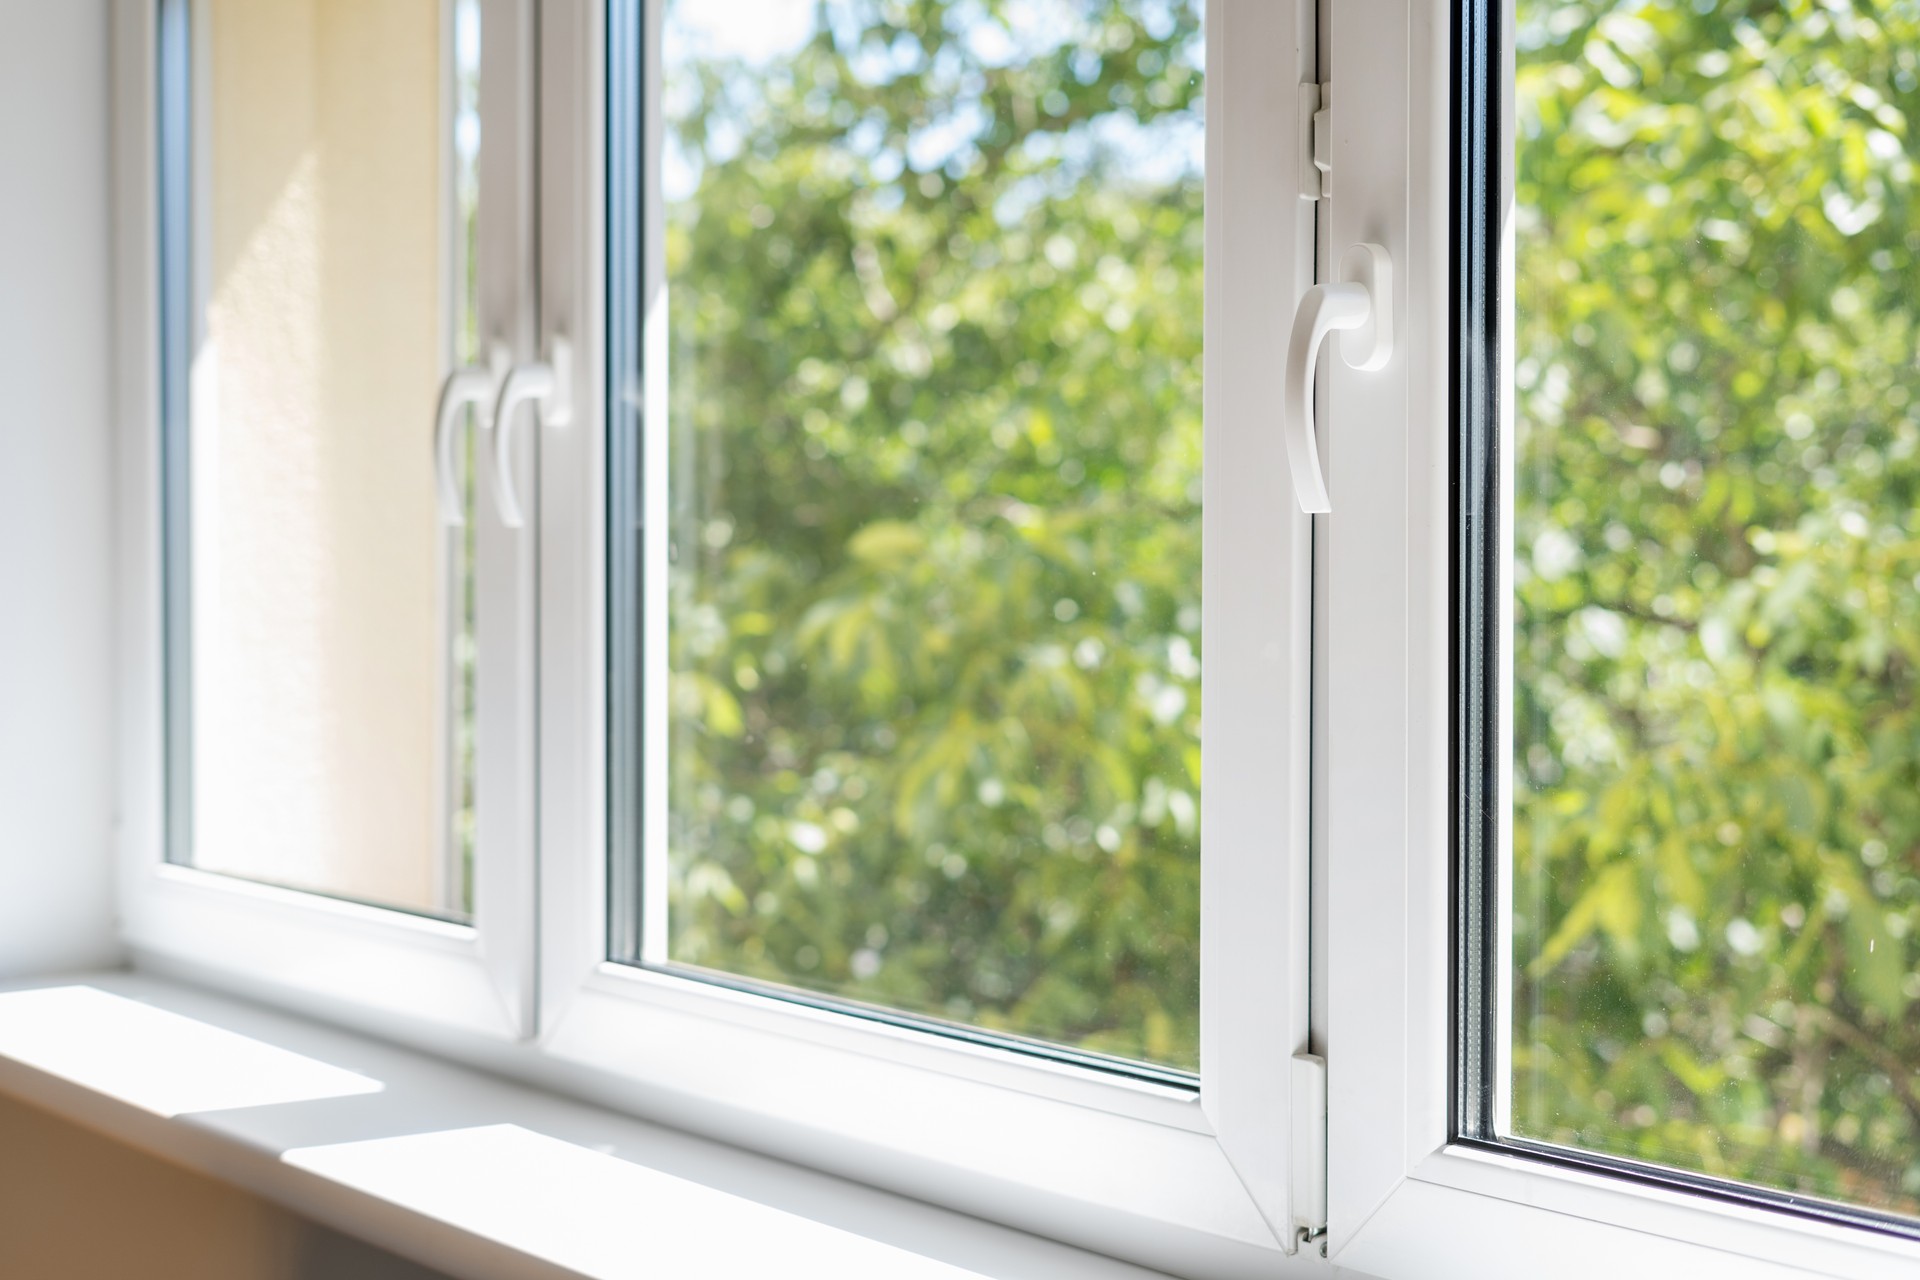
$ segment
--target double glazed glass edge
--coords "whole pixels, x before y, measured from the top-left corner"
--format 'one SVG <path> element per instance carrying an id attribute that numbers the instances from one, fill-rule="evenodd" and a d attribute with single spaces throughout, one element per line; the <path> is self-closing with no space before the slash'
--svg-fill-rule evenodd
<path id="1" fill-rule="evenodd" d="M 606 12 L 605 238 L 606 430 L 607 593 L 606 676 L 607 913 L 606 954 L 617 963 L 639 964 L 641 959 L 643 798 L 642 791 L 642 478 L 641 345 L 645 235 L 642 157 L 645 121 L 644 0 L 608 0 Z"/>
<path id="2" fill-rule="evenodd" d="M 189 864 L 192 850 L 192 713 L 191 686 L 189 380 L 194 310 L 191 275 L 192 110 L 189 0 L 157 0 L 155 182 L 157 213 L 158 384 L 160 397 L 158 431 L 162 648 L 164 859 L 172 863 Z"/>
<path id="3" fill-rule="evenodd" d="M 1497 664 L 1498 518 L 1498 259 L 1496 249 L 1498 192 L 1497 0 L 1460 0 L 1454 15 L 1454 150 L 1452 352 L 1453 553 L 1455 601 L 1452 664 L 1458 689 L 1454 709 L 1453 970 L 1455 1057 L 1451 1128 L 1455 1135 L 1488 1141 L 1494 1137 L 1499 1011 L 1496 1007 L 1500 895 L 1496 879 L 1499 825 Z"/>

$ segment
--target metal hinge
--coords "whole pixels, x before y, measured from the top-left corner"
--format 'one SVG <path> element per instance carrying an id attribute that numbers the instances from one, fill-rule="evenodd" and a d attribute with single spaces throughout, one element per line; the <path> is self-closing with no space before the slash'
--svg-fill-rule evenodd
<path id="1" fill-rule="evenodd" d="M 1293 1254 L 1317 1242 L 1320 1256 L 1326 1256 L 1327 1213 L 1327 1079 L 1325 1058 L 1309 1053 L 1298 1053 L 1291 1060 L 1291 1100 L 1292 1142 L 1291 1193 L 1293 1237 L 1286 1251 Z"/>
<path id="2" fill-rule="evenodd" d="M 1331 196 L 1330 123 L 1327 86 L 1303 82 L 1297 89 L 1297 115 L 1299 123 L 1300 198 L 1311 201 Z"/>

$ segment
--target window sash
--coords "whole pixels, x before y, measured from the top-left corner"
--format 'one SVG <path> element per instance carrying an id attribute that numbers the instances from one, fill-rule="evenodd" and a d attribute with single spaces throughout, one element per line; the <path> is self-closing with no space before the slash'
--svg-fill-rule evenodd
<path id="1" fill-rule="evenodd" d="M 1455 284 L 1469 278 L 1492 286 L 1483 308 L 1494 313 L 1511 294 L 1510 174 L 1490 183 L 1481 275 L 1462 274 L 1476 191 L 1455 181 L 1472 156 L 1471 129 L 1497 139 L 1510 127 L 1510 77 L 1479 102 L 1456 103 L 1455 88 L 1491 64 L 1462 39 L 1475 21 L 1510 23 L 1511 4 L 1476 0 L 1343 0 L 1328 7 L 1326 79 L 1335 87 L 1329 247 L 1374 239 L 1394 252 L 1408 344 L 1384 372 L 1359 375 L 1334 362 L 1327 375 L 1335 491 L 1326 529 L 1329 733 L 1326 746 L 1330 1258 L 1369 1275 L 1422 1275 L 1444 1270 L 1515 1279 L 1566 1270 L 1571 1256 L 1613 1272 L 1786 1277 L 1808 1273 L 1895 1277 L 1920 1264 L 1920 1245 L 1910 1239 L 1758 1207 L 1581 1163 L 1561 1163 L 1463 1136 L 1460 850 L 1467 821 L 1496 825 L 1498 813 L 1462 804 L 1460 601 L 1462 564 L 1461 421 L 1500 419 L 1504 406 L 1487 404 L 1508 353 L 1473 349 L 1472 298 Z M 1489 490 L 1500 483 L 1499 458 L 1485 458 L 1465 478 Z M 1355 482 L 1340 461 L 1365 458 L 1365 479 Z M 1482 968 L 1481 991 L 1499 981 Z"/>
<path id="2" fill-rule="evenodd" d="M 195 145 L 194 70 L 204 56 L 206 0 L 158 0 L 116 7 L 113 34 L 117 85 L 114 143 L 118 405 L 117 475 L 122 593 L 120 893 L 125 940 L 140 960 L 184 967 L 255 994 L 304 1007 L 350 1006 L 511 1039 L 530 1030 L 533 1007 L 532 690 L 531 539 L 481 527 L 481 646 L 480 735 L 516 749 L 484 752 L 472 922 L 464 924 L 240 879 L 188 866 L 191 845 L 186 533 L 190 518 L 184 447 L 190 406 L 188 356 L 196 325 L 197 274 L 206 260 L 192 216 L 207 148 Z M 482 331 L 511 339 L 530 319 L 532 223 L 524 199 L 532 114 L 531 16 L 512 0 L 485 0 L 481 112 L 487 139 L 481 195 L 482 260 L 516 265 L 480 274 Z"/>
<path id="3" fill-rule="evenodd" d="M 564 334 L 580 354 L 572 427 L 520 431 L 519 473 L 534 525 L 505 553 L 514 586 L 489 590 L 484 651 L 517 645 L 523 674 L 482 691 L 482 735 L 517 744 L 479 784 L 489 797 L 520 786 L 497 874 L 483 869 L 472 927 L 233 880 L 165 862 L 158 466 L 155 6 L 116 7 L 116 187 L 122 346 L 123 676 L 124 934 L 138 962 L 659 1119 L 863 1181 L 883 1176 L 899 1190 L 1102 1252 L 1201 1278 L 1269 1274 L 1294 1238 L 1288 1054 L 1307 1045 L 1307 730 L 1308 678 L 1309 523 L 1281 501 L 1281 456 L 1266 413 L 1279 375 L 1270 358 L 1312 273 L 1312 218 L 1291 184 L 1303 163 L 1291 79 L 1312 79 L 1312 10 L 1290 0 L 1215 0 L 1209 6 L 1207 470 L 1204 535 L 1209 667 L 1205 862 L 1201 1076 L 1197 1092 L 608 963 L 606 413 L 624 388 L 600 357 L 607 317 L 606 29 L 659 13 L 658 0 L 484 0 L 486 156 L 515 155 L 483 179 L 484 222 L 502 238 L 483 252 L 520 265 L 483 286 L 482 306 L 524 361 Z M 1272 162 L 1277 138 L 1293 163 Z"/>
<path id="4" fill-rule="evenodd" d="M 631 768 L 657 768 L 665 742 L 626 700 L 649 695 L 616 665 L 622 650 L 664 651 L 663 609 L 619 615 L 622 584 L 645 572 L 629 533 L 640 513 L 622 507 L 612 463 L 642 467 L 657 510 L 665 471 L 655 463 L 664 408 L 644 369 L 659 366 L 660 242 L 609 225 L 641 204 L 640 228 L 659 227 L 657 181 L 633 152 L 659 136 L 656 119 L 625 140 L 576 120 L 576 144 L 543 131 L 543 155 L 575 145 L 614 149 L 602 189 L 588 176 L 544 183 L 542 228 L 579 227 L 612 276 L 576 316 L 620 302 L 641 320 L 593 311 L 614 360 L 641 364 L 600 374 L 610 432 L 642 430 L 642 442 L 557 433 L 547 440 L 541 482 L 550 499 L 542 533 L 542 1040 L 552 1059 L 617 1077 L 637 1107 L 676 1097 L 675 1122 L 861 1179 L 884 1159 L 894 1186 L 975 1212 L 1183 1273 L 1231 1274 L 1291 1242 L 1288 1055 L 1307 1046 L 1307 727 L 1308 688 L 1310 525 L 1289 504 L 1276 502 L 1284 461 L 1264 408 L 1279 394 L 1271 356 L 1311 275 L 1312 212 L 1292 184 L 1299 167 L 1271 163 L 1276 138 L 1296 144 L 1294 81 L 1312 79 L 1311 10 L 1268 0 L 1222 0 L 1208 5 L 1208 180 L 1203 628 L 1209 638 L 1203 719 L 1209 772 L 1203 795 L 1202 1061 L 1198 1091 L 909 1025 L 608 959 L 631 954 L 640 916 L 609 911 L 615 893 L 634 903 L 636 861 L 620 853 L 657 836 L 641 832 Z M 616 0 L 601 14 L 610 41 L 591 69 L 594 120 L 610 105 L 658 99 L 660 0 Z M 551 204 L 552 193 L 590 203 L 586 215 Z M 616 78 L 638 74 L 647 90 L 637 97 Z M 1112 1169 L 1130 1170 L 1127 1187 L 1112 1185 Z M 558 495 L 591 495 L 590 511 Z"/>
<path id="5" fill-rule="evenodd" d="M 1761 1185 L 1523 1137 L 1512 1133 L 1512 895 L 1514 888 L 1511 797 L 1506 782 L 1513 758 L 1514 557 L 1507 529 L 1516 499 L 1512 381 L 1516 319 L 1512 234 L 1502 246 L 1502 216 L 1513 204 L 1513 1 L 1460 0 L 1456 8 L 1452 94 L 1456 121 L 1452 341 L 1454 488 L 1455 687 L 1458 707 L 1454 743 L 1454 957 L 1456 990 L 1451 1135 L 1458 1144 L 1514 1154 L 1553 1166 L 1602 1174 L 1721 1202 L 1920 1240 L 1920 1220 Z"/>
<path id="6" fill-rule="evenodd" d="M 605 339 L 609 417 L 605 449 L 607 522 L 607 766 L 608 902 L 605 955 L 610 960 L 839 1013 L 1176 1087 L 1197 1087 L 1196 1073 L 1013 1032 L 988 1030 L 929 1014 L 675 961 L 670 957 L 667 821 L 669 798 L 668 540 L 669 414 L 665 378 L 647 372 L 666 369 L 670 337 L 665 309 L 665 214 L 658 169 L 665 139 L 658 64 L 664 8 L 614 3 L 608 15 L 605 253 L 607 257 Z M 1293 228 L 1297 248 L 1310 233 L 1310 218 L 1300 218 Z M 1310 568 L 1292 564 L 1290 572 L 1310 577 Z"/>

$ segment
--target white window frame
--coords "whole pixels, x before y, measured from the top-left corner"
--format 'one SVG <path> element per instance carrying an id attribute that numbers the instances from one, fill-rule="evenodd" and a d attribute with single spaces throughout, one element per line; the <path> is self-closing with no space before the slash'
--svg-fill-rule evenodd
<path id="1" fill-rule="evenodd" d="M 511 1040 L 531 1031 L 533 1006 L 533 568 L 531 540 L 482 517 L 478 534 L 480 668 L 478 817 L 473 922 L 461 924 L 276 887 L 167 862 L 164 574 L 162 533 L 159 188 L 159 4 L 154 0 L 120 0 L 113 12 L 116 361 L 115 386 L 120 705 L 119 896 L 122 938 L 135 960 L 315 1011 L 364 1010 L 367 1015 Z M 481 111 L 485 135 L 480 197 L 483 256 L 516 268 L 481 274 L 481 331 L 522 349 L 529 338 L 532 234 L 530 182 L 520 175 L 531 152 L 531 13 L 513 0 L 483 0 Z M 176 0 L 188 15 L 193 99 L 204 103 L 206 0 Z M 193 187 L 205 185 L 205 146 L 190 144 Z M 443 0 L 443 30 L 451 32 L 452 0 Z M 190 272 L 197 277 L 206 255 L 194 252 Z M 206 112 L 195 109 L 193 130 L 200 131 Z M 433 424 L 420 424 L 424 448 Z"/>
<path id="2" fill-rule="evenodd" d="M 1295 1216 L 1317 1221 L 1318 1177 L 1294 1206 L 1291 1055 L 1309 1048 L 1306 950 L 1310 524 L 1282 496 L 1282 454 L 1269 417 L 1291 305 L 1312 279 L 1312 206 L 1298 199 L 1303 140 L 1296 83 L 1311 79 L 1313 15 L 1304 0 L 1213 0 L 1208 13 L 1205 575 L 1207 786 L 1203 792 L 1202 1072 L 1197 1093 L 606 962 L 603 382 L 605 6 L 596 0 L 483 0 L 483 231 L 488 259 L 519 263 L 512 280 L 482 271 L 482 336 L 505 338 L 516 361 L 540 360 L 558 335 L 574 342 L 574 425 L 519 431 L 515 468 L 531 519 L 519 536 L 483 520 L 481 558 L 508 565 L 482 596 L 481 820 L 510 834 L 485 845 L 470 928 L 166 864 L 159 508 L 154 0 L 117 0 L 115 142 L 121 599 L 123 935 L 138 964 L 367 1029 L 437 1052 L 1124 1258 L 1203 1277 L 1261 1276 L 1322 1267 L 1311 1247 L 1295 1251 Z M 1321 1117 L 1310 1108 L 1302 1131 L 1312 1165 Z"/>
<path id="3" fill-rule="evenodd" d="M 1335 496 L 1326 524 L 1327 690 L 1333 713 L 1326 746 L 1328 825 L 1329 1254 L 1336 1264 L 1376 1276 L 1485 1278 L 1620 1274 L 1761 1277 L 1803 1275 L 1910 1276 L 1920 1264 L 1920 1241 L 1741 1205 L 1450 1141 L 1452 922 L 1450 918 L 1451 717 L 1455 698 L 1448 643 L 1453 623 L 1450 484 L 1453 170 L 1453 26 L 1461 0 L 1329 0 L 1325 17 L 1333 114 L 1329 250 L 1367 239 L 1387 245 L 1396 262 L 1405 356 L 1373 375 L 1325 364 Z M 1511 164 L 1501 163 L 1501 332 L 1511 333 Z M 1502 149 L 1512 135 L 1512 62 L 1500 55 L 1501 85 Z M 1501 32 L 1512 31 L 1512 0 L 1493 0 Z"/>
<path id="4" fill-rule="evenodd" d="M 380 1032 L 441 1054 L 1119 1257 L 1202 1278 L 1329 1273 L 1316 1247 L 1287 1251 L 1320 1190 L 1311 1170 L 1315 1114 L 1289 1097 L 1289 1060 L 1304 1048 L 1328 1051 L 1327 1253 L 1338 1267 L 1390 1277 L 1574 1274 L 1907 1275 L 1920 1263 L 1914 1241 L 1726 1203 L 1450 1142 L 1450 431 L 1452 0 L 1323 0 L 1318 29 L 1334 179 L 1318 253 L 1322 279 L 1348 244 L 1377 241 L 1393 254 L 1400 352 L 1375 374 L 1322 360 L 1323 446 L 1330 454 L 1334 511 L 1311 525 L 1291 503 L 1275 421 L 1280 362 L 1295 302 L 1314 277 L 1313 205 L 1302 202 L 1301 82 L 1312 80 L 1314 15 L 1290 0 L 1211 0 L 1208 6 L 1205 569 L 1202 1070 L 1197 1093 L 606 961 L 605 420 L 605 6 L 597 0 L 483 0 L 487 255 L 518 267 L 483 286 L 483 331 L 505 337 L 518 361 L 538 360 L 563 335 L 575 348 L 573 426 L 521 432 L 515 465 L 534 518 L 520 535 L 489 524 L 484 555 L 507 567 L 482 604 L 482 744 L 488 824 L 471 928 L 267 887 L 164 863 L 154 0 L 116 0 L 114 23 L 122 918 L 137 962 Z M 1308 703 L 1318 723 L 1319 947 L 1309 1025 Z M 1318 672 L 1309 631 L 1311 563 L 1318 563 Z"/>
<path id="5" fill-rule="evenodd" d="M 1316 1250 L 1294 1248 L 1293 1127 L 1289 1058 L 1309 1047 L 1307 985 L 1310 524 L 1285 497 L 1284 459 L 1271 416 L 1292 303 L 1311 281 L 1312 205 L 1300 199 L 1300 82 L 1312 79 L 1311 9 L 1295 0 L 1212 0 L 1206 13 L 1208 126 L 1203 631 L 1207 638 L 1204 725 L 1201 1077 L 1197 1093 L 606 960 L 605 486 L 599 433 L 548 433 L 542 463 L 542 979 L 541 1049 L 555 1061 L 590 1069 L 642 1114 L 1099 1251 L 1194 1276 L 1254 1276 L 1318 1263 Z M 603 174 L 560 157 L 604 155 L 601 8 L 549 5 L 545 38 L 549 73 L 592 88 L 593 104 L 570 121 L 550 112 L 543 133 L 544 280 L 601 277 Z M 594 335 L 582 350 L 601 350 L 603 289 L 541 300 L 547 326 Z M 665 349 L 657 240 L 648 246 L 645 346 L 655 370 Z M 650 421 L 661 422 L 665 401 L 657 378 L 642 390 Z M 604 371 L 583 374 L 576 397 L 603 396 Z M 648 225 L 658 227 L 656 175 L 646 166 Z M 645 68 L 647 102 L 657 101 L 658 62 Z M 645 0 L 647 30 L 658 31 L 662 5 Z M 655 427 L 646 446 L 658 457 L 666 432 Z M 646 623 L 665 634 L 660 609 Z"/>

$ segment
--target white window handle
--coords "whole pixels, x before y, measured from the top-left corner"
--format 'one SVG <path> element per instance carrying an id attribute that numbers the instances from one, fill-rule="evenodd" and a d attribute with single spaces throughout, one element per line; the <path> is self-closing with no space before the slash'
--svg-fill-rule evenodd
<path id="1" fill-rule="evenodd" d="M 443 382 L 437 404 L 434 447 L 436 488 L 440 515 L 443 524 L 453 526 L 465 524 L 464 504 L 455 475 L 454 440 L 460 411 L 468 405 L 476 405 L 475 424 L 484 431 L 488 425 L 485 415 L 494 396 L 506 358 L 504 349 L 495 343 L 490 349 L 490 366 L 471 365 L 455 368 Z"/>
<path id="2" fill-rule="evenodd" d="M 1303 511 L 1322 514 L 1331 510 L 1327 482 L 1320 462 L 1314 418 L 1313 379 L 1320 348 L 1327 335 L 1334 330 L 1355 331 L 1353 339 L 1342 341 L 1342 356 L 1351 368 L 1372 371 L 1384 368 L 1392 354 L 1392 262 L 1386 250 L 1375 243 L 1354 244 L 1342 258 L 1340 283 L 1314 285 L 1306 291 L 1297 310 L 1289 344 L 1283 410 L 1283 434 L 1296 496 Z"/>
<path id="3" fill-rule="evenodd" d="M 435 439 L 435 469 L 439 511 L 442 523 L 451 527 L 464 524 L 464 505 L 454 473 L 454 442 L 459 412 L 469 404 L 477 406 L 476 417 L 482 416 L 495 388 L 495 378 L 489 370 L 480 366 L 465 366 L 448 373 L 440 391 L 436 416 Z"/>
<path id="4" fill-rule="evenodd" d="M 539 405 L 541 423 L 549 428 L 569 425 L 572 415 L 572 376 L 570 343 L 562 336 L 552 340 L 548 361 L 515 366 L 501 383 L 493 414 L 492 464 L 489 473 L 496 506 L 502 522 L 507 528 L 520 528 L 525 524 L 513 476 L 511 444 L 516 412 L 522 403 L 532 401 Z"/>

